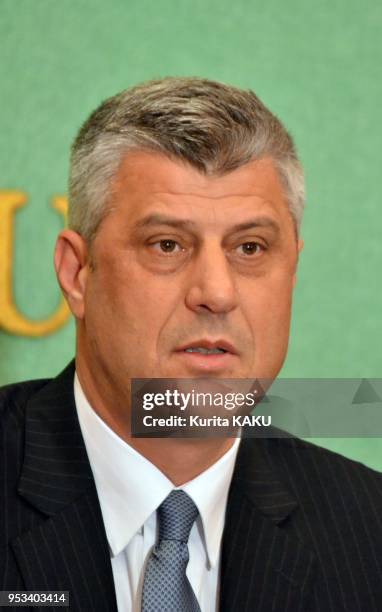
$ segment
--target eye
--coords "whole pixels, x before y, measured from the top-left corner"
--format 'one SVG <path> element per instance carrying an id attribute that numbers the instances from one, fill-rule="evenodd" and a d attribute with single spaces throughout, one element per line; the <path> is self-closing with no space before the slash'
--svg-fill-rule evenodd
<path id="1" fill-rule="evenodd" d="M 246 242 L 240 245 L 239 245 L 238 249 L 242 249 L 240 254 L 246 255 L 249 256 L 257 255 L 263 250 L 263 246 L 257 242 Z"/>
<path id="2" fill-rule="evenodd" d="M 166 254 L 170 254 L 181 251 L 182 250 L 180 246 L 175 240 L 169 239 L 163 239 L 161 240 L 156 242 L 152 245 L 154 248 L 156 250 Z"/>

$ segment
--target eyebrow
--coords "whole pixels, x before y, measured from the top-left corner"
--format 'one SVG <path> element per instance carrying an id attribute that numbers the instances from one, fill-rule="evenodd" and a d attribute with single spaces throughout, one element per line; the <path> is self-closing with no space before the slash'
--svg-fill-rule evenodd
<path id="1" fill-rule="evenodd" d="M 182 229 L 196 229 L 197 225 L 193 221 L 187 220 L 183 220 L 159 214 L 151 214 L 141 219 L 135 224 L 135 228 L 139 229 L 157 225 L 165 225 Z M 251 229 L 258 227 L 270 227 L 278 233 L 280 230 L 280 225 L 274 220 L 267 216 L 259 216 L 240 224 L 237 224 L 230 228 L 230 231 L 236 232 Z"/>

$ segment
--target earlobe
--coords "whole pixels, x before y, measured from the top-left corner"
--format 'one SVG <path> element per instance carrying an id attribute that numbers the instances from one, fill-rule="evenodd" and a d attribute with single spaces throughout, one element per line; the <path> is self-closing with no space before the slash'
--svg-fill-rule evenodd
<path id="1" fill-rule="evenodd" d="M 54 259 L 55 268 L 58 281 L 74 317 L 82 319 L 84 315 L 84 300 L 88 270 L 88 250 L 86 242 L 78 233 L 71 230 L 64 230 L 59 235 L 56 244 Z"/>

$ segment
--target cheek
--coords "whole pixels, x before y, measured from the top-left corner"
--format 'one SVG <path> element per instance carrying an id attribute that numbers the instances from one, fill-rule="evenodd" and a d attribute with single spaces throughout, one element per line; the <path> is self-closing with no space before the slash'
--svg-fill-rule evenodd
<path id="1" fill-rule="evenodd" d="M 247 308 L 247 315 L 254 333 L 255 341 L 257 346 L 262 339 L 264 344 L 280 341 L 281 342 L 288 338 L 291 313 L 293 280 L 292 276 L 286 278 L 274 278 L 258 284 L 253 287 L 250 293 L 251 299 Z"/>
<path id="2" fill-rule="evenodd" d="M 104 266 L 95 273 L 87 295 L 88 309 L 93 311 L 101 328 L 105 325 L 116 334 L 121 334 L 139 335 L 141 342 L 155 334 L 171 314 L 179 300 L 179 296 L 174 289 L 173 285 L 164 278 L 158 279 L 140 269 L 132 262 L 123 264 L 114 260 L 106 262 Z"/>

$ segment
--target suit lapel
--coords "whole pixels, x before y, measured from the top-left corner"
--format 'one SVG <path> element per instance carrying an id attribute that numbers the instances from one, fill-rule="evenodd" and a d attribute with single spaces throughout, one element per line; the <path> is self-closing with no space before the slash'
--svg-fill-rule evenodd
<path id="1" fill-rule="evenodd" d="M 28 590 L 70 590 L 70 612 L 88 610 L 117 612 L 116 601 L 109 551 L 96 489 L 80 428 L 75 407 L 73 389 L 74 363 L 71 363 L 58 378 L 47 384 L 28 404 L 26 414 L 25 457 L 18 489 L 19 494 L 46 517 L 46 521 L 39 521 L 35 528 L 18 536 L 11 545 Z"/>
<path id="2" fill-rule="evenodd" d="M 315 557 L 312 552 L 293 536 L 287 535 L 283 527 L 297 508 L 297 502 L 281 481 L 266 450 L 268 441 L 257 439 L 244 439 L 241 444 L 230 491 L 223 539 L 220 612 L 231 612 L 235 610 L 263 612 L 275 611 L 292 612 L 305 610 L 311 593 L 314 576 Z"/>
<path id="3" fill-rule="evenodd" d="M 73 392 L 74 362 L 58 378 L 49 383 L 29 402 L 26 413 L 25 458 L 18 489 L 20 495 L 47 518 L 43 521 L 36 521 L 36 527 L 18 536 L 11 544 L 27 590 L 69 590 L 71 612 L 95 611 L 116 612 L 117 608 L 109 551 L 96 489 L 76 413 Z M 267 441 L 256 439 L 244 439 L 241 444 L 230 491 L 223 542 L 221 584 L 220 611 L 263 612 L 275 611 L 292 612 L 305 610 L 311 592 L 314 573 L 314 555 L 294 537 L 287 535 L 283 527 L 297 507 L 296 501 L 279 478 L 266 449 Z"/>

